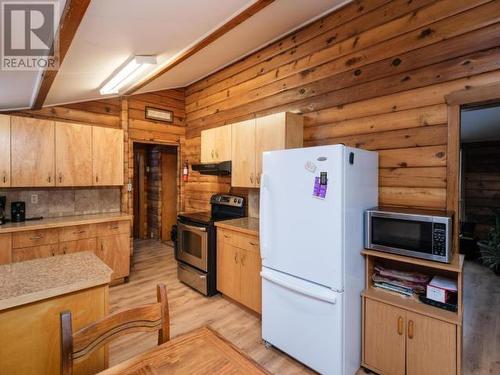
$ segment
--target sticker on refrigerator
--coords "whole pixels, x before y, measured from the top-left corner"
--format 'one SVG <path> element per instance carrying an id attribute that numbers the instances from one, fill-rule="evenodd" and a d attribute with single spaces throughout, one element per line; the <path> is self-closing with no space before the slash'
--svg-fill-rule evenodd
<path id="1" fill-rule="evenodd" d="M 321 199 L 325 199 L 326 198 L 327 188 L 328 183 L 327 172 L 320 172 L 320 176 L 316 176 L 314 185 L 313 196 L 314 197 Z"/>
<path id="2" fill-rule="evenodd" d="M 317 167 L 316 166 L 312 161 L 307 161 L 305 165 L 305 169 L 310 172 L 313 173 L 315 172 Z"/>

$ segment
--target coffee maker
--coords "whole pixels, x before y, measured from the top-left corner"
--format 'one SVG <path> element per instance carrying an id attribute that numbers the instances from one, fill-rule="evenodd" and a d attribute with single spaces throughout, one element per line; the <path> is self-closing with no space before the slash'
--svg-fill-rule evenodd
<path id="1" fill-rule="evenodd" d="M 11 221 L 14 222 L 24 222 L 26 218 L 25 217 L 25 213 L 26 209 L 25 206 L 25 202 L 20 201 L 18 202 L 12 202 L 11 205 Z"/>
<path id="2" fill-rule="evenodd" d="M 0 225 L 5 224 L 6 220 L 5 216 L 6 202 L 6 196 L 0 196 Z"/>

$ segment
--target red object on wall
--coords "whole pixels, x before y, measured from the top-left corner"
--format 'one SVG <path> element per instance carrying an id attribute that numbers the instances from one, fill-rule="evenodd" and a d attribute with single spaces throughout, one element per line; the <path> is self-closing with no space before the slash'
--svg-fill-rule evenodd
<path id="1" fill-rule="evenodd" d="M 183 181 L 186 182 L 188 181 L 189 171 L 188 161 L 186 160 L 184 164 L 182 175 Z"/>

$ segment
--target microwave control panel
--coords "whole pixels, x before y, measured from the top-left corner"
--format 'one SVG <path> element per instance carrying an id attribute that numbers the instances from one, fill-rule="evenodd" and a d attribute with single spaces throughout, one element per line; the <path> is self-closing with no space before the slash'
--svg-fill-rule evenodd
<path id="1" fill-rule="evenodd" d="M 447 246 L 446 241 L 446 225 L 442 223 L 433 223 L 433 247 L 432 251 L 433 255 L 442 256 L 446 256 L 446 250 Z"/>

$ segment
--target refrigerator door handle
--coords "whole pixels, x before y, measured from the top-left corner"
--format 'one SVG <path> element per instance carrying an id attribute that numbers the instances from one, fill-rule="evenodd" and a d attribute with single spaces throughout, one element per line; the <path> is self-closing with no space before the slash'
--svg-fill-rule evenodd
<path id="1" fill-rule="evenodd" d="M 282 279 L 263 270 L 260 275 L 265 279 L 282 287 L 286 288 L 290 290 L 304 295 L 318 300 L 332 304 L 336 304 L 337 300 L 336 296 L 327 296 L 307 290 L 298 286 L 289 283 Z"/>
<path id="2" fill-rule="evenodd" d="M 269 201 L 268 178 L 267 174 L 261 174 L 261 182 L 260 209 L 259 229 L 260 237 L 260 246 L 261 258 L 265 260 L 268 248 L 268 236 L 271 231 L 270 225 L 270 221 L 268 221 L 269 210 L 268 209 Z"/>

